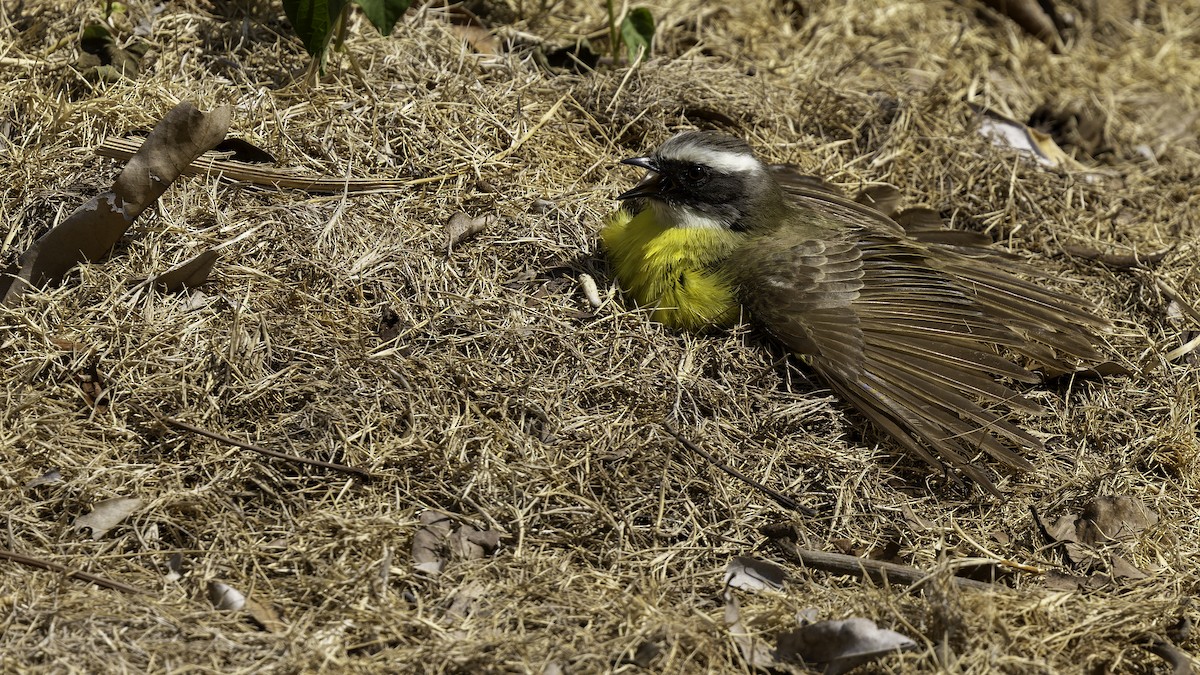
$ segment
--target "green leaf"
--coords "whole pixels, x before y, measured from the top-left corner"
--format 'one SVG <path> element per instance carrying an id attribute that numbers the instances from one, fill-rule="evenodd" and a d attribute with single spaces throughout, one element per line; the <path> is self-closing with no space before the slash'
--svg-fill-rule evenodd
<path id="1" fill-rule="evenodd" d="M 626 48 L 629 60 L 631 63 L 637 60 L 640 53 L 649 54 L 655 30 L 653 16 L 647 8 L 639 7 L 630 10 L 622 21 L 620 29 L 622 40 Z"/>
<path id="2" fill-rule="evenodd" d="M 410 6 L 413 0 L 353 0 L 361 8 L 368 19 L 382 35 L 388 36 L 396 23 Z"/>
<path id="3" fill-rule="evenodd" d="M 316 58 L 321 58 L 330 40 L 335 22 L 348 0 L 283 0 L 284 10 L 294 30 L 309 54 Z"/>

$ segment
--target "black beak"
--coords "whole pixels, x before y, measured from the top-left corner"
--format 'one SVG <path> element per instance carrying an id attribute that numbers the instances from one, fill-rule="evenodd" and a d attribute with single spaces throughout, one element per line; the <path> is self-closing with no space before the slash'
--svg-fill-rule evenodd
<path id="1" fill-rule="evenodd" d="M 621 201 L 653 195 L 658 193 L 662 180 L 657 164 L 651 157 L 636 157 L 624 160 L 620 163 L 646 169 L 648 173 L 633 188 L 619 195 L 617 199 Z"/>

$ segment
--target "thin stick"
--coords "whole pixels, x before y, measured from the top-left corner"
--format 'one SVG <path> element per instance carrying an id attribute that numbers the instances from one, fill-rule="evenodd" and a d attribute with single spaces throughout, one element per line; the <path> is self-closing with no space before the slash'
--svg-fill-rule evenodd
<path id="1" fill-rule="evenodd" d="M 4 559 L 28 566 L 60 573 L 68 577 L 87 582 L 106 588 L 136 595 L 150 595 L 149 592 L 137 587 L 79 570 L 72 570 L 62 565 L 46 560 L 7 550 L 0 549 L 0 559 Z"/>
<path id="2" fill-rule="evenodd" d="M 802 548 L 794 542 L 786 539 L 773 540 L 787 554 L 803 565 L 829 573 L 870 578 L 879 583 L 896 583 L 917 587 L 933 579 L 932 575 L 922 570 L 908 566 L 866 559 L 848 555 L 814 551 Z M 956 576 L 949 576 L 950 580 L 958 587 L 982 590 L 998 590 L 1006 587 Z"/>
<path id="3" fill-rule="evenodd" d="M 264 167 L 239 161 L 216 159 L 212 154 L 197 159 L 183 172 L 188 175 L 207 174 L 220 174 L 230 180 L 279 189 L 295 189 L 309 192 L 336 194 L 340 193 L 363 194 L 398 191 L 406 188 L 430 183 L 447 181 L 462 175 L 466 170 L 415 179 L 357 178 L 336 178 L 320 176 L 306 176 L 295 170 Z M 110 137 L 96 148 L 96 154 L 118 160 L 129 160 L 141 147 L 141 140 Z"/>
<path id="4" fill-rule="evenodd" d="M 264 448 L 242 441 L 168 417 L 156 415 L 164 424 L 238 447 L 271 457 L 288 461 L 332 470 L 353 475 L 364 480 L 370 480 L 374 477 L 366 470 L 346 465 L 305 458 Z"/>
<path id="5" fill-rule="evenodd" d="M 712 454 L 698 446 L 685 437 L 668 422 L 664 421 L 661 426 L 687 449 L 699 455 L 715 467 L 731 476 L 772 497 L 776 502 L 782 506 L 812 517 L 817 515 L 816 511 L 802 505 L 794 499 L 751 478 L 716 459 Z"/>

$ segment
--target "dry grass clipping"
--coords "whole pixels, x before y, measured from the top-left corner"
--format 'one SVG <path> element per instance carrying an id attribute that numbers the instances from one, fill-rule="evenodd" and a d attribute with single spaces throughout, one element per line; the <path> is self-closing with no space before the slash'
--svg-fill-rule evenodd
<path id="1" fill-rule="evenodd" d="M 106 137 L 149 128 L 180 99 L 236 106 L 232 132 L 274 152 L 282 165 L 321 174 L 432 180 L 401 192 L 350 197 L 248 189 L 205 177 L 180 179 L 109 258 L 0 313 L 3 548 L 145 589 L 145 595 L 123 593 L 55 572 L 0 560 L 0 651 L 28 668 L 61 671 L 297 671 L 554 672 L 748 670 L 722 619 L 722 567 L 735 555 L 781 560 L 794 574 L 784 593 L 740 596 L 745 626 L 769 639 L 809 607 L 821 618 L 865 617 L 914 638 L 923 649 L 875 663 L 877 671 L 1157 672 L 1164 664 L 1143 645 L 1199 610 L 1189 602 L 1200 590 L 1200 468 L 1196 424 L 1200 373 L 1193 359 L 1161 360 L 1200 327 L 1160 292 L 1161 280 L 1187 304 L 1200 299 L 1196 269 L 1200 3 L 1083 3 L 1072 45 L 1061 56 L 971 3 L 865 0 L 849 3 L 652 3 L 660 33 L 654 57 L 634 70 L 546 71 L 528 44 L 605 33 L 602 3 L 507 3 L 501 34 L 524 45 L 493 58 L 473 54 L 435 5 L 411 11 L 391 38 L 378 37 L 359 19 L 347 44 L 364 77 L 337 54 L 316 90 L 300 85 L 305 59 L 274 3 L 129 2 L 114 31 L 152 43 L 142 75 L 114 83 L 92 83 L 69 66 L 80 26 L 99 19 L 102 4 L 50 0 L 2 10 L 0 262 L 7 264 L 45 229 L 110 183 L 119 166 L 91 152 Z M 699 337 L 670 333 L 616 299 L 594 236 L 616 193 L 636 178 L 615 162 L 658 144 L 677 128 L 734 124 L 770 161 L 790 161 L 848 187 L 885 180 L 964 227 L 986 230 L 1090 300 L 1119 326 L 1108 345 L 1115 361 L 1145 370 L 1138 377 L 1063 381 L 1032 391 L 1054 414 L 1026 422 L 1049 446 L 1032 474 L 1007 476 L 1002 504 L 949 482 L 903 455 L 751 332 Z M 1053 520 L 1099 495 L 1133 495 L 1161 517 L 1129 547 L 1131 561 L 1150 575 L 1085 591 L 1051 591 L 1030 575 L 1016 589 L 911 591 L 796 568 L 758 530 L 789 521 L 809 549 L 878 551 L 923 570 L 991 554 L 1054 570 L 1065 562 L 1039 535 L 1029 509 Z M 1105 179 L 1038 168 L 976 136 L 966 99 L 1021 119 L 1047 100 L 1102 110 L 1113 153 L 1093 165 Z M 495 553 L 451 559 L 437 576 L 415 570 L 408 556 L 425 509 L 503 536 Z M 166 295 L 136 283 L 257 226 L 262 230 L 223 253 L 210 283 L 193 295 Z M 658 426 L 664 418 L 733 467 L 818 509 L 820 516 L 801 519 L 685 452 Z M 159 424 L 163 414 L 271 449 L 363 468 L 373 482 L 279 461 Z M 205 599 L 208 581 L 220 580 L 274 609 L 283 624 L 272 632 Z M 1115 252 L 1175 250 L 1151 271 L 1121 271 L 1060 255 L 1066 243 Z M 134 515 L 95 542 L 71 524 L 95 504 L 120 495 L 143 500 Z M 456 212 L 499 219 L 448 253 L 443 226 Z M 594 310 L 577 284 L 582 273 L 596 278 L 604 305 Z M 80 382 L 95 376 L 104 394 L 94 403 Z M 1180 650 L 1200 652 L 1196 637 L 1175 638 Z M 53 468 L 63 480 L 24 487 Z"/>

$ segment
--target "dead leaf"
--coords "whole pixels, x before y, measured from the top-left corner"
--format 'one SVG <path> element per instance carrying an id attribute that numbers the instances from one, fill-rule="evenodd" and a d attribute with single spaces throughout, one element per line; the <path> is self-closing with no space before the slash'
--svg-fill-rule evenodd
<path id="1" fill-rule="evenodd" d="M 411 555 L 414 566 L 419 570 L 433 574 L 439 573 L 445 565 L 445 559 L 443 553 L 447 539 L 451 532 L 453 522 L 448 515 L 434 510 L 426 510 L 418 517 L 423 526 L 414 534 Z"/>
<path id="2" fill-rule="evenodd" d="M 285 632 L 287 628 L 272 604 L 261 601 L 252 596 L 248 596 L 245 600 L 244 609 L 250 617 L 259 627 L 268 632 L 273 633 Z"/>
<path id="3" fill-rule="evenodd" d="M 240 591 L 222 582 L 212 579 L 207 585 L 207 595 L 209 600 L 216 609 L 227 611 L 239 611 L 246 605 L 246 597 Z"/>
<path id="4" fill-rule="evenodd" d="M 165 580 L 172 582 L 177 581 L 183 577 L 183 555 L 179 552 L 172 552 L 167 559 L 167 572 L 164 576 Z"/>
<path id="5" fill-rule="evenodd" d="M 1112 497 L 1099 497 L 1086 504 L 1078 515 L 1065 514 L 1049 525 L 1038 516 L 1038 522 L 1051 542 L 1061 544 L 1069 562 L 1087 569 L 1106 560 L 1110 575 L 1113 579 L 1122 578 L 1142 579 L 1146 574 L 1135 567 L 1124 557 L 1117 552 L 1102 550 L 1109 544 L 1124 544 L 1136 539 L 1144 530 L 1158 522 L 1158 514 L 1138 500 L 1124 496 Z"/>
<path id="6" fill-rule="evenodd" d="M 782 589 L 787 577 L 786 570 L 777 564 L 748 557 L 734 557 L 727 565 L 724 580 L 725 585 L 730 587 L 753 592 L 768 590 L 778 591 Z"/>
<path id="7" fill-rule="evenodd" d="M 472 218 L 465 213 L 460 212 L 453 215 L 445 227 L 447 253 L 452 252 L 454 246 L 469 238 L 478 234 L 494 224 L 498 218 L 494 215 L 490 214 L 478 217 Z"/>
<path id="8" fill-rule="evenodd" d="M 851 618 L 843 620 L 813 623 L 779 635 L 777 641 L 776 658 L 783 660 L 800 661 L 807 664 L 825 664 L 825 673 L 835 675 L 845 672 L 857 666 L 898 651 L 915 649 L 917 645 L 914 641 L 899 633 L 877 627 L 873 621 L 863 618 Z"/>
<path id="9" fill-rule="evenodd" d="M 775 668 L 777 664 L 771 649 L 761 640 L 756 638 L 748 632 L 740 619 L 740 609 L 733 591 L 726 589 L 724 596 L 725 601 L 724 620 L 731 636 L 740 651 L 744 661 L 752 667 L 766 669 Z"/>
<path id="10" fill-rule="evenodd" d="M 90 527 L 93 540 L 98 540 L 113 528 L 137 510 L 142 504 L 142 499 L 134 497 L 119 497 L 109 499 L 96 503 L 91 512 L 75 519 L 73 525 L 78 530 Z"/>
<path id="11" fill-rule="evenodd" d="M 450 536 L 448 542 L 449 551 L 453 557 L 467 560 L 478 559 L 491 554 L 499 547 L 500 537 L 498 532 L 489 530 L 478 530 L 472 526 L 465 524 Z"/>
<path id="12" fill-rule="evenodd" d="M 287 628 L 277 612 L 271 604 L 245 594 L 225 583 L 217 580 L 210 580 L 207 585 L 206 592 L 209 600 L 216 609 L 224 611 L 244 611 L 259 627 L 268 632 L 274 633 L 285 632 Z"/>
<path id="13" fill-rule="evenodd" d="M 207 280 L 219 256 L 214 250 L 207 250 L 153 278 L 152 282 L 166 292 L 172 293 L 185 288 L 192 289 L 204 284 Z"/>
<path id="14" fill-rule="evenodd" d="M 478 609 L 481 600 L 488 595 L 487 588 L 481 582 L 471 581 L 457 591 L 452 597 L 450 604 L 445 613 L 445 618 L 452 621 L 459 620 L 465 618 Z"/>
<path id="15" fill-rule="evenodd" d="M 1078 535 L 1083 543 L 1094 545 L 1110 541 L 1124 541 L 1136 538 L 1142 531 L 1158 522 L 1158 515 L 1140 501 L 1125 495 L 1115 497 L 1099 497 L 1085 505 L 1080 515 L 1080 522 L 1077 528 Z"/>
<path id="16" fill-rule="evenodd" d="M 1065 167 L 1071 169 L 1084 168 L 1063 151 L 1048 134 L 1031 128 L 1021 123 L 989 110 L 981 109 L 979 133 L 992 141 L 994 145 L 1011 149 L 1034 158 L 1039 164 L 1049 167 Z"/>
<path id="17" fill-rule="evenodd" d="M 27 482 L 24 487 L 30 489 L 43 485 L 62 483 L 62 476 L 60 470 L 56 468 L 48 471 L 42 475 Z"/>
<path id="18" fill-rule="evenodd" d="M 467 24 L 453 24 L 450 28 L 476 52 L 483 55 L 493 56 L 500 52 L 500 44 L 493 32 L 480 26 Z"/>
<path id="19" fill-rule="evenodd" d="M 1059 25 L 1060 20 L 1053 10 L 1053 4 L 1036 0 L 983 0 L 983 2 L 997 12 L 1009 18 L 1027 33 L 1051 47 L 1057 49 L 1060 42 Z"/>
<path id="20" fill-rule="evenodd" d="M 184 101 L 170 111 L 149 135 L 114 183 L 112 191 L 94 197 L 34 242 L 0 281 L 0 303 L 10 305 L 30 287 L 57 282 L 79 262 L 97 260 L 108 252 L 138 216 L 157 199 L 193 160 L 220 141 L 227 131 L 231 115 L 230 106 L 223 106 L 204 114 L 189 103 Z"/>
<path id="21" fill-rule="evenodd" d="M 75 378 L 78 383 L 86 403 L 102 414 L 108 411 L 108 403 L 104 395 L 105 391 L 103 380 L 98 370 L 97 364 L 94 360 L 86 366 L 83 371 L 75 373 Z"/>
<path id="22" fill-rule="evenodd" d="M 230 137 L 223 140 L 214 147 L 212 152 L 225 154 L 225 159 L 250 164 L 276 164 L 277 160 L 271 153 L 242 138 Z"/>

